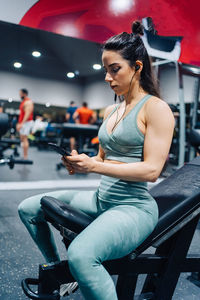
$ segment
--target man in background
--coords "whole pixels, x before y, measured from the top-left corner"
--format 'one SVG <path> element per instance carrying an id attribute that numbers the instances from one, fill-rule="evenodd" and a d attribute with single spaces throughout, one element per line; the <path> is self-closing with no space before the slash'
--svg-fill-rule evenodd
<path id="1" fill-rule="evenodd" d="M 72 123 L 72 124 L 75 123 L 75 119 L 74 121 L 73 116 L 78 107 L 76 105 L 74 101 L 72 101 L 71 100 L 70 105 L 67 110 L 65 118 L 67 122 Z M 76 149 L 76 141 L 74 137 L 70 137 L 70 147 L 71 151 L 75 149 Z"/>
<path id="2" fill-rule="evenodd" d="M 88 108 L 88 104 L 85 102 L 83 102 L 82 105 L 82 107 L 78 108 L 73 115 L 73 119 L 74 119 L 76 123 L 85 124 L 93 124 L 96 120 L 96 114 L 92 110 Z"/>
<path id="3" fill-rule="evenodd" d="M 21 145 L 23 149 L 23 155 L 24 159 L 27 159 L 28 157 L 28 149 L 29 147 L 28 136 L 30 133 L 32 129 L 33 123 L 33 114 L 34 106 L 32 101 L 28 96 L 28 90 L 26 89 L 21 89 L 19 93 L 20 97 L 22 101 L 19 108 L 20 109 L 20 113 L 17 126 L 16 127 L 20 135 Z"/>

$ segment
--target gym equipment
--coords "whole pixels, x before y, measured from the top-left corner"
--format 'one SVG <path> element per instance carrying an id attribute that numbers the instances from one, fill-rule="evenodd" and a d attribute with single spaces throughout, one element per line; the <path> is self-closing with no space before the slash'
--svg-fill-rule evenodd
<path id="1" fill-rule="evenodd" d="M 155 31 L 149 30 L 148 18 L 144 18 L 142 21 L 144 28 L 144 35 L 142 38 L 145 46 L 149 55 L 153 57 L 155 61 L 151 64 L 155 67 L 155 72 L 158 76 L 158 69 L 160 65 L 172 63 L 175 65 L 176 75 L 177 80 L 178 84 L 177 89 L 178 87 L 179 109 L 179 127 L 178 160 L 178 167 L 180 167 L 184 164 L 185 160 L 185 156 L 186 134 L 185 129 L 186 125 L 185 116 L 184 90 L 183 87 L 183 74 L 186 74 L 185 70 L 188 66 L 178 61 L 180 57 L 181 51 L 181 40 L 184 38 L 180 36 L 177 37 L 173 36 L 169 37 L 157 35 Z M 187 73 L 188 76 L 188 70 Z"/>
<path id="2" fill-rule="evenodd" d="M 194 148 L 196 152 L 196 154 L 200 155 L 200 129 L 193 129 L 191 128 L 189 132 L 188 137 L 190 143 L 193 148 L 194 146 Z"/>
<path id="3" fill-rule="evenodd" d="M 3 135 L 6 134 L 7 131 L 9 126 L 9 119 L 7 114 L 3 113 L 1 113 L 0 116 L 0 159 L 3 158 L 3 152 L 8 149 L 13 149 L 13 155 L 15 156 L 19 156 L 16 145 L 19 145 L 21 140 L 17 139 L 2 138 Z"/>
<path id="4" fill-rule="evenodd" d="M 18 140 L 9 139 L 5 138 L 2 139 L 2 137 L 7 131 L 9 127 L 9 120 L 8 115 L 4 113 L 0 113 L 0 166 L 3 165 L 7 164 L 10 168 L 11 169 L 13 169 L 15 164 L 33 164 L 33 161 L 29 160 L 18 160 L 14 159 L 12 155 L 8 156 L 4 156 L 3 152 L 8 149 L 9 149 L 11 145 L 16 144 L 20 144 L 20 141 Z M 14 147 L 14 155 L 18 153 L 15 152 L 17 150 Z"/>
<path id="5" fill-rule="evenodd" d="M 117 285 L 116 287 L 119 300 L 133 300 L 137 279 L 139 274 L 148 274 L 142 289 L 142 292 L 138 299 L 171 300 L 181 272 L 198 272 L 200 269 L 200 255 L 187 255 L 200 215 L 200 156 L 186 164 L 169 177 L 151 189 L 150 192 L 157 202 L 159 209 L 159 220 L 155 229 L 152 233 L 140 246 L 127 256 L 121 259 L 107 261 L 102 263 L 111 275 L 118 275 Z M 52 197 L 45 196 L 41 200 L 41 207 L 44 213 L 46 220 L 59 230 L 67 249 L 71 241 L 88 225 L 93 221 L 92 217 Z M 70 273 L 67 261 L 55 262 L 57 263 L 43 264 L 39 265 L 39 279 L 29 278 L 22 280 L 22 287 L 25 293 L 29 298 L 45 300 L 47 299 L 56 300 L 60 300 L 59 289 L 61 284 L 75 281 Z M 152 245 L 156 250 L 154 254 L 142 253 Z M 35 285 L 38 289 L 37 293 L 33 292 L 29 285 Z"/>
<path id="6" fill-rule="evenodd" d="M 84 152 L 83 145 L 84 140 L 85 138 L 89 138 L 91 139 L 96 136 L 97 136 L 99 127 L 96 125 L 89 125 L 79 124 L 63 123 L 62 125 L 56 124 L 52 124 L 52 126 L 55 126 L 61 128 L 61 137 L 60 144 L 64 143 L 63 142 L 63 139 L 66 138 L 74 137 L 77 139 L 78 143 L 78 148 L 80 153 Z"/>
<path id="7" fill-rule="evenodd" d="M 52 127 L 60 128 L 61 132 L 60 139 L 58 144 L 63 147 L 64 147 L 65 143 L 64 141 L 66 138 L 75 137 L 78 145 L 78 152 L 87 154 L 91 156 L 96 154 L 97 151 L 95 146 L 93 147 L 89 147 L 85 148 L 84 146 L 84 142 L 87 138 L 88 139 L 90 140 L 98 135 L 99 126 L 95 125 L 76 124 L 68 123 L 65 123 L 61 124 L 52 124 Z M 64 166 L 62 165 L 64 164 L 60 163 L 56 165 L 57 170 Z"/>
<path id="8" fill-rule="evenodd" d="M 160 62 L 160 64 L 167 63 L 171 61 L 176 61 L 179 59 L 181 51 L 181 43 L 182 37 L 180 36 L 162 36 L 158 35 L 156 31 L 149 28 L 148 21 L 149 18 L 142 18 L 142 23 L 144 27 L 144 35 L 142 36 L 141 37 L 143 41 L 149 55 L 160 59 L 164 59 L 164 61 Z"/>
<path id="9" fill-rule="evenodd" d="M 38 150 L 44 150 L 48 149 L 48 143 L 57 143 L 58 139 L 59 139 L 60 131 L 59 126 L 58 129 L 55 127 L 53 129 L 51 125 L 50 122 L 46 128 L 45 133 L 43 132 L 41 135 L 41 131 L 37 131 L 33 136 L 33 140 L 30 142 L 38 148 Z"/>
<path id="10" fill-rule="evenodd" d="M 193 159 L 195 156 L 195 152 L 199 153 L 198 147 L 200 146 L 199 138 L 198 137 L 200 132 L 198 129 L 198 125 L 197 127 L 199 116 L 199 102 L 200 82 L 200 68 L 194 66 L 188 65 L 183 65 L 182 63 L 181 68 L 181 74 L 187 75 L 188 76 L 192 76 L 194 79 L 193 98 L 191 104 L 189 122 L 189 130 L 187 130 L 187 132 L 190 144 L 193 147 L 188 147 L 189 156 L 189 160 Z"/>

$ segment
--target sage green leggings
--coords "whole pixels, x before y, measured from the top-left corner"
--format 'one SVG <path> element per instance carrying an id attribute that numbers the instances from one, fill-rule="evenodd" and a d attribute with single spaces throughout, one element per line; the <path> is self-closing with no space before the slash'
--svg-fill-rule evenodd
<path id="1" fill-rule="evenodd" d="M 73 240 L 68 249 L 68 258 L 70 271 L 77 282 L 85 299 L 90 300 L 117 300 L 117 296 L 114 284 L 112 279 L 102 264 L 103 261 L 120 258 L 127 255 L 142 243 L 153 230 L 158 220 L 158 212 L 157 205 L 154 199 L 136 202 L 131 205 L 119 205 L 100 202 L 95 191 L 78 191 L 70 190 L 64 191 L 62 190 L 34 196 L 23 201 L 19 206 L 19 214 L 22 221 L 25 225 L 33 239 L 48 262 L 56 261 L 60 260 L 56 247 L 53 236 L 48 224 L 44 219 L 42 211 L 40 207 L 40 200 L 42 196 L 47 195 L 54 197 L 74 207 L 79 209 L 95 218 L 93 222 L 86 228 Z"/>

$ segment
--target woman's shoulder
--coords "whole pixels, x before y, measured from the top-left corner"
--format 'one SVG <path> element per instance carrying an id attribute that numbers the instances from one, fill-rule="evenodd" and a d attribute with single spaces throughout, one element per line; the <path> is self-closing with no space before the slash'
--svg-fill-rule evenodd
<path id="1" fill-rule="evenodd" d="M 168 104 L 167 103 L 167 102 L 160 98 L 155 96 L 151 96 L 145 104 L 145 105 L 147 109 L 151 109 L 151 108 L 153 109 L 157 108 L 158 109 L 162 109 L 171 110 Z"/>
<path id="2" fill-rule="evenodd" d="M 166 117 L 167 116 L 173 115 L 172 111 L 167 102 L 160 98 L 155 96 L 153 96 L 149 98 L 149 99 L 145 104 L 145 108 L 146 116 L 151 118 L 154 116 L 162 115 Z"/>
<path id="3" fill-rule="evenodd" d="M 111 104 L 113 105 L 109 105 L 109 106 L 105 108 L 104 115 L 104 121 L 112 111 L 116 108 L 117 104 Z"/>

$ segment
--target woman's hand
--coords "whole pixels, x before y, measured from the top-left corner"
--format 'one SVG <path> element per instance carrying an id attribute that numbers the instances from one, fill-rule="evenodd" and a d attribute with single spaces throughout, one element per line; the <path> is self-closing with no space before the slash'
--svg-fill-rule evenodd
<path id="1" fill-rule="evenodd" d="M 62 160 L 68 171 L 70 175 L 74 174 L 75 173 L 88 173 L 93 172 L 94 167 L 96 163 L 96 161 L 85 154 L 77 154 L 79 153 L 75 150 L 74 149 L 71 153 L 71 156 L 67 156 L 64 158 L 62 158 Z"/>
<path id="2" fill-rule="evenodd" d="M 67 159 L 68 158 L 62 157 L 61 159 L 64 165 L 68 171 L 69 175 L 73 175 L 75 172 L 75 171 L 72 166 Z"/>

